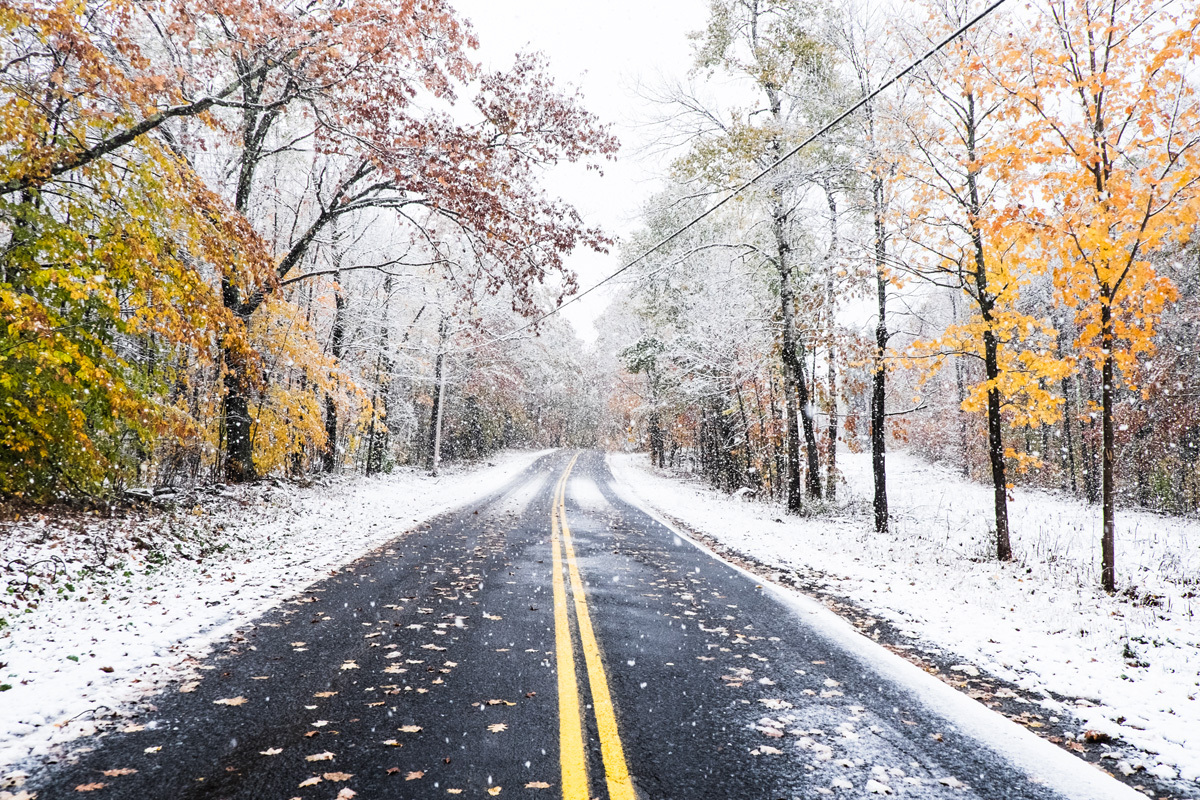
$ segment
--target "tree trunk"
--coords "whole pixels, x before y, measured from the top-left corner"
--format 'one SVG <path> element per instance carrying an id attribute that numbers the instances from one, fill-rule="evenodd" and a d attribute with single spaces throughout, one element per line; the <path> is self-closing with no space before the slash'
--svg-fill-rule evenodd
<path id="1" fill-rule="evenodd" d="M 253 434 L 250 408 L 253 385 L 250 371 L 252 355 L 246 351 L 246 344 L 232 344 L 227 333 L 221 340 L 220 349 L 223 377 L 223 427 L 225 439 L 225 479 L 232 482 L 245 482 L 258 477 L 253 461 Z M 233 317 L 245 330 L 249 324 L 248 314 L 243 314 L 238 291 L 231 278 L 227 276 L 222 278 L 222 296 L 224 307 L 233 311 Z"/>
<path id="2" fill-rule="evenodd" d="M 435 366 L 435 382 L 437 387 L 430 415 L 429 446 L 426 466 L 436 475 L 439 467 L 441 443 L 441 434 L 445 388 L 444 363 L 444 354 L 446 338 L 446 322 L 444 316 L 439 323 L 439 346 Z"/>
<path id="3" fill-rule="evenodd" d="M 1002 428 L 1000 392 L 995 383 L 999 373 L 998 364 L 998 343 L 994 332 L 990 328 L 984 333 L 985 355 L 985 370 L 989 383 L 987 398 L 988 452 L 992 475 L 997 558 L 1002 561 L 1011 559 L 1012 555 L 1008 524 L 1006 467 Z"/>
<path id="4" fill-rule="evenodd" d="M 835 309 L 834 274 L 838 254 L 840 250 L 838 232 L 838 210 L 836 198 L 827 176 L 822 183 L 830 215 L 830 246 L 826 255 L 825 310 L 827 349 L 827 380 L 828 404 L 826 497 L 831 501 L 836 499 L 837 469 L 837 440 L 838 426 L 834 313 Z"/>
<path id="5" fill-rule="evenodd" d="M 377 354 L 375 376 L 376 390 L 372 398 L 372 413 L 366 472 L 368 476 L 377 474 L 383 470 L 390 441 L 389 416 L 392 364 L 390 352 L 388 313 L 392 288 L 392 276 L 388 275 L 383 283 L 384 301 L 379 334 L 379 350 Z"/>
<path id="6" fill-rule="evenodd" d="M 800 480 L 800 454 L 799 449 L 800 431 L 798 403 L 798 376 L 803 367 L 799 365 L 795 333 L 795 313 L 790 258 L 790 246 L 786 233 L 786 213 L 781 198 L 777 196 L 773 198 L 773 228 L 777 250 L 777 267 L 779 275 L 782 331 L 781 354 L 784 377 L 784 401 L 787 433 L 786 440 L 786 509 L 792 513 L 799 513 L 803 508 Z"/>
<path id="7" fill-rule="evenodd" d="M 889 525 L 889 513 L 886 486 L 886 413 L 885 409 L 886 391 L 886 365 L 884 359 L 889 338 L 886 322 L 886 245 L 883 212 L 883 178 L 876 177 L 873 182 L 873 195 L 875 238 L 875 269 L 878 319 L 875 331 L 876 349 L 870 408 L 871 424 L 872 469 L 874 489 L 873 504 L 875 532 L 887 533 Z"/>
<path id="8" fill-rule="evenodd" d="M 1103 284 L 1101 294 L 1101 320 L 1102 358 L 1101 368 L 1102 428 L 1102 509 L 1103 527 L 1101 548 L 1102 552 L 1102 586 L 1108 593 L 1114 593 L 1116 584 L 1115 559 L 1115 439 L 1113 414 L 1114 394 L 1114 328 L 1110 305 L 1111 295 L 1109 287 Z"/>
<path id="9" fill-rule="evenodd" d="M 829 501 L 836 500 L 837 488 L 837 445 L 839 421 L 837 405 L 835 359 L 833 348 L 831 344 L 828 355 L 828 372 L 829 416 L 827 432 L 826 496 Z"/>
<path id="10" fill-rule="evenodd" d="M 226 449 L 225 478 L 232 482 L 243 482 L 253 480 L 257 475 L 253 460 L 252 420 L 250 410 L 250 388 L 247 384 L 247 368 L 242 353 L 237 353 L 222 345 L 222 357 L 226 374 L 224 382 L 225 393 L 223 406 Z"/>
<path id="11" fill-rule="evenodd" d="M 821 499 L 822 491 L 819 460 L 819 449 L 816 437 L 811 394 L 804 364 L 804 345 L 798 336 L 795 344 L 796 354 L 796 368 L 798 397 L 805 444 L 806 472 L 805 477 L 805 494 L 812 499 Z"/>
<path id="12" fill-rule="evenodd" d="M 322 459 L 324 472 L 333 472 L 338 466 L 338 446 L 339 426 L 338 413 L 334 398 L 330 395 L 325 396 L 325 420 L 326 444 Z M 335 272 L 334 277 L 335 314 L 330 343 L 330 352 L 333 357 L 340 361 L 344 354 L 346 299 L 340 284 L 341 272 Z M 336 250 L 338 246 L 335 233 L 335 260 L 340 264 L 340 251 Z"/>

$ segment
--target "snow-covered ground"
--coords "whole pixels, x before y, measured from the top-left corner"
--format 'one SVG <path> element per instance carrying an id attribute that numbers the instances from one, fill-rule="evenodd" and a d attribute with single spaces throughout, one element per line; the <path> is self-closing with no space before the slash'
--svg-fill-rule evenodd
<path id="1" fill-rule="evenodd" d="M 57 742 L 93 731 L 96 717 L 121 711 L 168 681 L 184 678 L 212 643 L 337 568 L 413 528 L 415 524 L 500 488 L 544 453 L 506 451 L 487 465 L 448 468 L 438 479 L 416 470 L 401 470 L 374 479 L 348 478 L 305 489 L 283 483 L 262 483 L 201 497 L 197 504 L 168 513 L 134 515 L 118 519 L 32 518 L 4 526 L 0 566 L 19 558 L 28 563 L 59 556 L 68 570 L 49 585 L 50 594 L 35 607 L 0 605 L 7 624 L 0 627 L 0 686 L 10 687 L 0 692 L 0 767 L 45 754 Z M 80 565 L 103 560 L 109 567 L 88 577 L 79 575 Z M 157 553 L 175 552 L 168 560 Z"/>
<path id="2" fill-rule="evenodd" d="M 645 454 L 611 454 L 610 468 L 625 488 L 645 504 L 736 551 L 778 568 L 822 572 L 830 590 L 898 626 L 918 647 L 955 654 L 964 670 L 978 669 L 1037 694 L 1053 693 L 1077 699 L 1068 710 L 1045 694 L 1044 706 L 1052 713 L 1070 710 L 1083 730 L 1097 730 L 1122 739 L 1148 753 L 1141 766 L 1162 779 L 1187 781 L 1200 791 L 1200 521 L 1127 510 L 1118 512 L 1117 567 L 1123 592 L 1112 598 L 1098 589 L 1100 509 L 1066 496 L 1038 490 L 1014 489 L 1009 507 L 1016 561 L 1003 565 L 994 560 L 990 526 L 991 490 L 940 466 L 900 453 L 888 456 L 889 502 L 893 517 L 889 535 L 874 534 L 869 514 L 871 481 L 868 455 L 839 454 L 845 482 L 839 489 L 844 505 L 834 513 L 787 517 L 777 505 L 743 500 L 650 468 Z"/>

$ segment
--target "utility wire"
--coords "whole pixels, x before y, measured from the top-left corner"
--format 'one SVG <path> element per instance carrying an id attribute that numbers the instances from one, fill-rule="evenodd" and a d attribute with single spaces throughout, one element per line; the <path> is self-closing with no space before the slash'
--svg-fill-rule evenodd
<path id="1" fill-rule="evenodd" d="M 718 210 L 818 139 L 829 132 L 880 94 L 921 66 L 929 59 L 1001 6 L 1007 0 L 995 0 L 992 4 L 947 36 L 923 55 L 851 106 L 778 159 L 738 186 L 708 209 L 666 236 L 612 273 L 568 300 L 522 326 L 506 334 L 456 352 L 466 352 L 484 347 L 513 337 L 535 326 L 613 280 L 667 245 Z"/>

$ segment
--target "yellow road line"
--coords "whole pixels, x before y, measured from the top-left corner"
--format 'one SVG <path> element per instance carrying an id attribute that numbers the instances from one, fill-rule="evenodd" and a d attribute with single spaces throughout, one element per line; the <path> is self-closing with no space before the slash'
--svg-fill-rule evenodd
<path id="1" fill-rule="evenodd" d="M 565 504 L 566 481 L 578 457 L 578 453 L 569 464 L 560 483 L 555 508 L 561 525 L 551 524 L 553 528 L 560 528 L 565 549 L 579 633 L 586 666 L 605 771 L 609 800 L 635 800 L 635 794 L 624 754 L 601 652 L 594 632 L 586 599 L 586 593 L 577 564 L 574 546 L 567 519 Z"/>
<path id="2" fill-rule="evenodd" d="M 563 800 L 589 800 L 589 795 L 581 716 L 575 663 L 562 565 L 562 548 L 560 542 L 558 519 L 555 506 L 552 510 L 553 596 L 554 602 L 556 657 L 558 685 L 560 753 Z M 558 502 L 558 496 L 574 463 L 573 459 L 555 490 L 554 503 Z"/>

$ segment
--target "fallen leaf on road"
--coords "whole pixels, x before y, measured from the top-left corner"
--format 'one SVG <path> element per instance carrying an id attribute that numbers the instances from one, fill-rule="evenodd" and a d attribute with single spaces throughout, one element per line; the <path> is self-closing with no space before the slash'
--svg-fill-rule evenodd
<path id="1" fill-rule="evenodd" d="M 366 704 L 367 707 L 377 707 L 385 705 L 385 701 L 378 701 L 376 702 L 371 702 Z"/>
<path id="2" fill-rule="evenodd" d="M 86 784 L 80 784 L 75 787 L 75 791 L 80 792 L 89 792 L 99 790 L 104 788 L 107 785 L 103 783 L 90 783 Z"/>
<path id="3" fill-rule="evenodd" d="M 162 746 L 154 746 L 145 748 L 143 752 L 147 754 L 155 753 L 161 751 Z"/>
<path id="4" fill-rule="evenodd" d="M 485 619 L 496 621 L 502 620 L 502 616 L 487 614 L 489 613 L 484 613 L 483 615 Z"/>
<path id="5" fill-rule="evenodd" d="M 318 728 L 328 726 L 329 722 L 325 720 L 318 720 L 311 723 L 313 727 L 317 727 Z"/>
<path id="6" fill-rule="evenodd" d="M 455 794 L 453 795 L 461 794 L 464 790 L 457 788 L 448 788 L 447 791 L 448 794 Z"/>
<path id="7" fill-rule="evenodd" d="M 282 748 L 269 748 L 263 751 L 259 751 L 261 755 L 268 756 L 273 756 L 277 755 L 282 752 Z"/>
<path id="8" fill-rule="evenodd" d="M 888 786 L 877 781 L 873 780 L 868 780 L 865 787 L 868 792 L 883 795 L 889 795 L 893 794 L 893 790 Z"/>
<path id="9" fill-rule="evenodd" d="M 251 679 L 254 680 L 267 680 L 271 677 L 269 676 L 252 676 Z"/>
<path id="10" fill-rule="evenodd" d="M 122 732 L 129 733 L 139 732 L 145 730 L 145 725 L 131 724 L 121 729 Z"/>
<path id="11" fill-rule="evenodd" d="M 426 649 L 438 651 L 444 651 L 448 649 L 431 643 L 429 644 L 422 645 L 422 649 Z"/>
<path id="12" fill-rule="evenodd" d="M 195 691 L 198 687 L 200 683 L 194 682 L 182 684 L 179 690 L 182 693 L 191 693 Z"/>
<path id="13" fill-rule="evenodd" d="M 458 662 L 449 661 L 445 661 L 443 666 L 452 668 L 458 666 Z"/>
<path id="14" fill-rule="evenodd" d="M 232 706 L 237 707 L 249 702 L 244 696 L 237 696 L 239 697 L 221 699 L 214 701 L 214 704 Z"/>
<path id="15" fill-rule="evenodd" d="M 517 705 L 513 702 L 500 699 L 490 699 L 486 701 L 486 705 L 493 706 L 498 705 L 513 706 Z"/>
<path id="16" fill-rule="evenodd" d="M 303 647 L 307 644 L 306 643 L 301 641 L 299 642 L 293 642 L 289 644 L 294 647 Z"/>
<path id="17" fill-rule="evenodd" d="M 546 789 L 551 787 L 551 784 L 547 783 L 543 781 L 535 781 L 525 784 L 524 788 L 531 789 Z"/>
<path id="18" fill-rule="evenodd" d="M 423 729 L 419 726 L 413 725 L 404 725 L 397 729 L 401 732 L 410 733 L 420 732 Z"/>
<path id="19" fill-rule="evenodd" d="M 938 782 L 952 788 L 965 788 L 965 784 L 954 776 L 948 776 L 938 779 Z"/>
<path id="20" fill-rule="evenodd" d="M 357 793 L 347 787 L 343 787 L 339 792 L 335 800 L 350 800 L 355 797 Z"/>
<path id="21" fill-rule="evenodd" d="M 327 751 L 322 753 L 306 756 L 306 761 L 313 762 L 334 760 L 335 754 Z"/>
<path id="22" fill-rule="evenodd" d="M 325 698 L 334 696 L 339 693 L 335 691 L 324 691 L 322 692 L 318 692 L 314 694 L 314 697 L 321 698 Z"/>
<path id="23" fill-rule="evenodd" d="M 352 660 L 348 660 L 343 663 L 340 668 L 343 670 L 347 670 L 358 669 L 359 667 L 356 662 Z"/>
<path id="24" fill-rule="evenodd" d="M 501 793 L 502 788 L 498 786 L 487 789 L 487 793 L 492 796 L 495 796 Z"/>
<path id="25" fill-rule="evenodd" d="M 761 753 L 765 755 L 777 755 L 782 754 L 782 751 L 776 748 L 769 746 L 763 745 L 758 748 Z"/>
<path id="26" fill-rule="evenodd" d="M 351 774 L 340 772 L 331 772 L 329 773 L 324 773 L 322 777 L 327 781 L 336 782 L 345 782 L 354 776 Z"/>
<path id="27" fill-rule="evenodd" d="M 408 781 L 421 779 L 424 775 L 424 771 L 411 771 L 406 774 L 405 780 Z"/>
<path id="28" fill-rule="evenodd" d="M 792 708 L 792 704 L 784 700 L 775 698 L 767 698 L 765 699 L 760 699 L 759 702 L 768 708 L 776 710 Z"/>
<path id="29" fill-rule="evenodd" d="M 321 778 L 313 776 L 300 783 L 298 788 L 303 788 L 321 783 Z"/>
<path id="30" fill-rule="evenodd" d="M 852 789 L 853 785 L 848 779 L 838 777 L 834 779 L 831 783 L 832 788 L 837 788 Z"/>
<path id="31" fill-rule="evenodd" d="M 488 726 L 488 730 L 494 733 L 498 733 L 507 730 L 508 726 L 503 723 L 497 723 Z"/>
<path id="32" fill-rule="evenodd" d="M 382 742 L 383 745 L 389 746 L 400 747 L 404 745 L 402 743 L 394 739 L 390 739 Z"/>
<path id="33" fill-rule="evenodd" d="M 130 768 L 122 768 L 118 769 L 105 770 L 101 773 L 107 777 L 116 777 L 134 774 L 139 770 Z"/>

